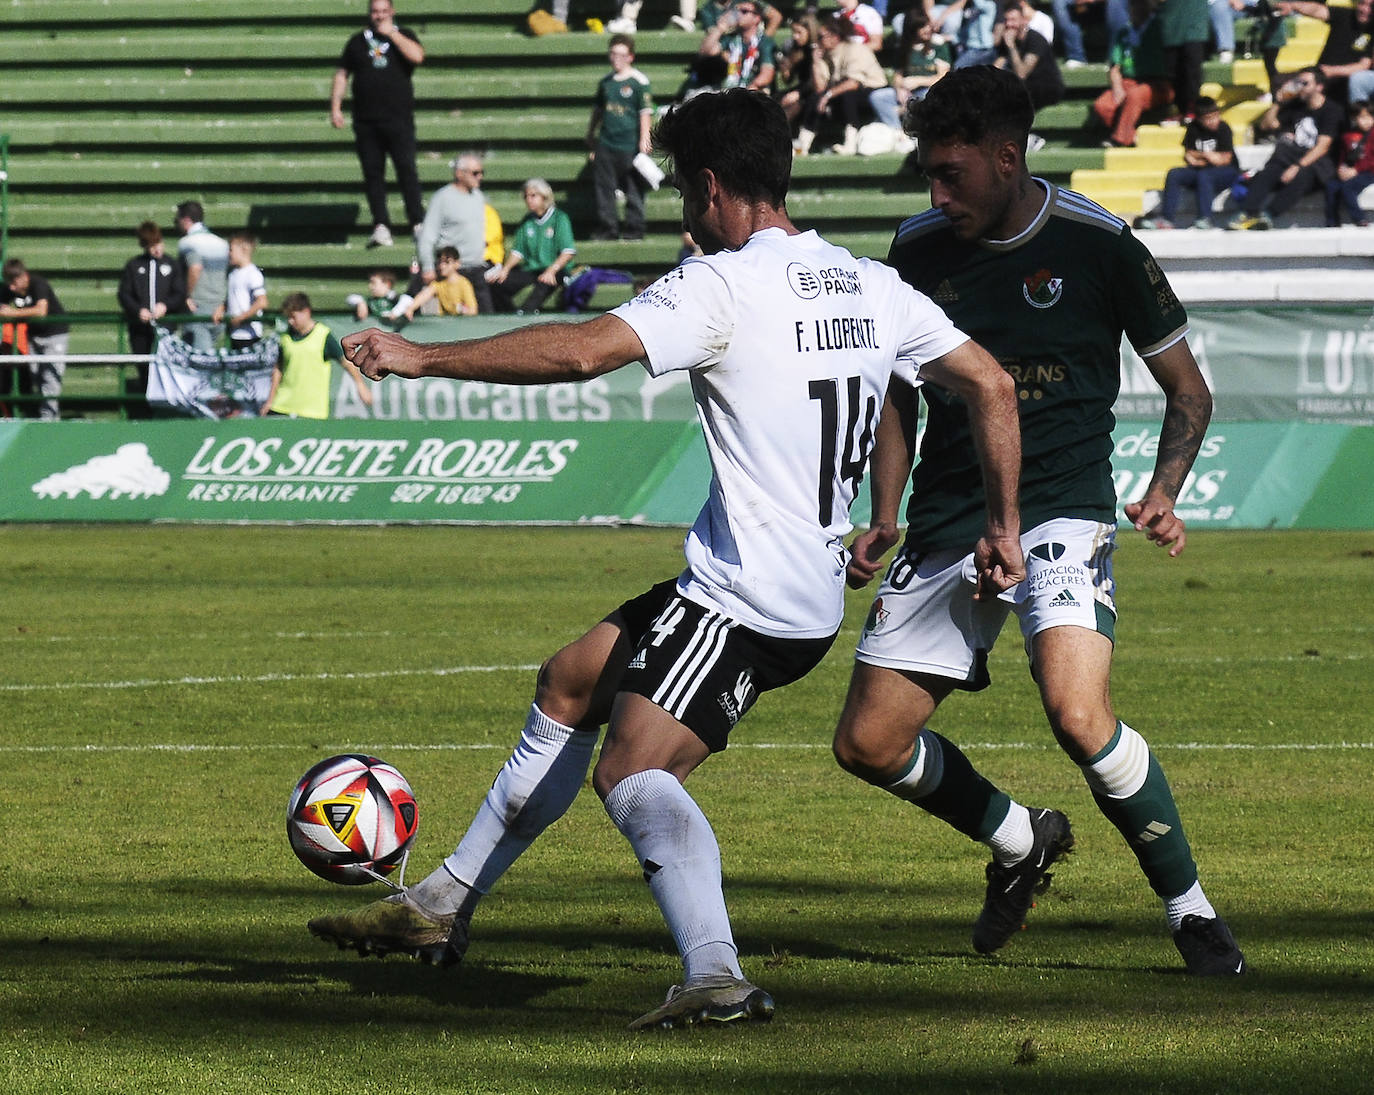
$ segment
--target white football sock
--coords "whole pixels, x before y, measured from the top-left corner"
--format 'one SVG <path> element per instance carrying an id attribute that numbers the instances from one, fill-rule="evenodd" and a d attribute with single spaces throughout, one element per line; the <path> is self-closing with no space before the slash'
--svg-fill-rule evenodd
<path id="1" fill-rule="evenodd" d="M 993 833 L 984 843 L 992 850 L 995 861 L 1004 866 L 1009 866 L 1023 861 L 1032 851 L 1034 839 L 1028 808 L 1012 800 L 1007 815 Z"/>
<path id="2" fill-rule="evenodd" d="M 650 770 L 629 776 L 617 784 L 604 801 L 608 815 L 631 844 L 684 963 L 685 980 L 690 981 L 703 976 L 723 974 L 743 978 L 722 891 L 719 846 L 706 816 L 674 776 L 664 770 Z"/>
<path id="3" fill-rule="evenodd" d="M 1191 888 L 1183 894 L 1164 900 L 1165 912 L 1171 931 L 1177 931 L 1181 925 L 1182 919 L 1187 915 L 1196 915 L 1213 920 L 1216 916 L 1215 910 L 1206 897 L 1199 881 L 1195 882 Z"/>
<path id="4" fill-rule="evenodd" d="M 481 897 L 547 827 L 565 814 L 583 785 L 598 736 L 596 732 L 577 731 L 546 716 L 533 704 L 515 750 L 502 768 L 462 840 L 440 868 L 408 892 L 413 901 L 428 912 L 453 913 L 473 893 Z"/>

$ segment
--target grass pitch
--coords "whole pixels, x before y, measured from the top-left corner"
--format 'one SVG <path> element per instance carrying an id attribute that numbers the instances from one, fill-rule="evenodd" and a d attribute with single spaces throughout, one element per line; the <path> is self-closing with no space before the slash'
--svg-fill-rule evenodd
<path id="1" fill-rule="evenodd" d="M 1096 811 L 1076 769 L 1053 748 L 1013 633 L 994 652 L 992 689 L 948 702 L 934 724 L 1021 801 L 1068 810 L 1079 841 L 1023 933 L 993 959 L 973 954 L 968 933 L 981 899 L 984 849 L 836 769 L 827 750 L 866 596 L 856 595 L 833 654 L 806 680 L 763 701 L 690 785 L 721 837 L 727 894 L 746 973 L 775 994 L 779 1014 L 770 1026 L 629 1035 L 624 1024 L 658 1002 L 680 967 L 631 854 L 588 789 L 479 908 L 469 959 L 455 976 L 396 959 L 363 961 L 309 938 L 306 919 L 378 896 L 379 887 L 332 887 L 297 865 L 284 840 L 284 803 L 297 775 L 329 752 L 369 749 L 400 766 L 422 807 L 412 875 L 427 873 L 454 845 L 514 740 L 531 695 L 533 666 L 625 596 L 678 569 L 680 532 L 646 530 L 418 528 L 3 527 L 0 587 L 0 819 L 0 1092 L 35 1092 L 841 1092 L 1364 1092 L 1374 1067 L 1374 904 L 1368 861 L 1374 768 L 1374 534 L 1204 533 L 1175 561 L 1128 532 L 1118 557 L 1120 620 L 1114 694 L 1120 715 L 1146 735 L 1170 775 L 1207 889 L 1247 952 L 1253 975 L 1225 985 L 1185 978 L 1156 902 L 1118 836 Z"/>

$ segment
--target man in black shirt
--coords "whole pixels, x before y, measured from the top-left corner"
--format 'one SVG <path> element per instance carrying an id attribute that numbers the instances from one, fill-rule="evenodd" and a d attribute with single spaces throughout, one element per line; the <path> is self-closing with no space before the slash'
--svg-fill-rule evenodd
<path id="1" fill-rule="evenodd" d="M 1339 138 L 1345 119 L 1341 105 L 1325 96 L 1326 78 L 1319 67 L 1305 68 L 1278 90 L 1273 103 L 1255 125 L 1257 133 L 1277 134 L 1274 150 L 1264 167 L 1249 180 L 1241 211 L 1226 225 L 1230 229 L 1267 229 L 1273 227 L 1273 218 L 1289 210 L 1311 191 L 1321 187 L 1334 174 L 1335 164 L 1330 154 L 1333 142 Z"/>
<path id="2" fill-rule="evenodd" d="M 412 231 L 424 219 L 423 203 L 417 171 L 412 72 L 424 59 L 424 49 L 412 30 L 396 25 L 393 0 L 370 0 L 370 26 L 351 37 L 344 48 L 332 84 L 330 118 L 335 129 L 344 127 L 342 103 L 351 76 L 353 81 L 352 124 L 373 226 L 368 246 L 389 246 L 393 243 L 386 200 L 385 165 L 388 154 L 392 160 Z"/>

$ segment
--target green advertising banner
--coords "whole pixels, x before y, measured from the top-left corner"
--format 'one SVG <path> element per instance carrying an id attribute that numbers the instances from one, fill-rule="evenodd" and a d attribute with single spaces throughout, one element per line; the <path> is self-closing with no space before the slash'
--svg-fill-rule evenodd
<path id="1" fill-rule="evenodd" d="M 561 523 L 596 522 L 691 523 L 705 497 L 710 473 L 687 377 L 652 378 L 632 367 L 580 384 L 517 386 L 435 380 L 408 382 L 389 378 L 377 387 L 374 407 L 364 407 L 341 372 L 330 422 L 257 418 L 49 423 L 0 421 L 0 521 L 232 521 Z M 1365 481 L 1374 462 L 1374 329 L 1360 310 L 1336 306 L 1194 310 L 1191 343 L 1216 397 L 1218 413 L 1177 504 L 1193 527 L 1262 528 L 1374 528 L 1374 494 Z M 1142 362 L 1124 348 L 1113 468 L 1122 505 L 1140 497 L 1152 472 L 1164 399 Z M 404 329 L 416 341 L 487 335 L 529 319 L 420 319 Z M 862 493 L 854 511 L 856 525 L 868 521 L 868 498 Z M 361 326 L 351 319 L 332 322 L 341 334 Z"/>
<path id="2" fill-rule="evenodd" d="M 9 422 L 0 424 L 0 521 L 113 521 L 518 522 L 605 522 L 631 520 L 675 468 L 697 428 L 694 423 L 571 423 L 554 429 L 541 424 L 519 428 L 474 424 L 440 432 L 425 424 L 325 422 L 272 418 L 59 425 Z M 704 484 L 698 488 L 697 506 L 705 496 Z"/>
<path id="3" fill-rule="evenodd" d="M 414 522 L 527 523 L 629 522 L 688 525 L 705 499 L 711 469 L 695 422 L 648 422 L 473 424 L 440 430 L 427 423 L 312 422 L 274 418 L 72 424 L 0 422 L 0 521 Z M 1374 465 L 1374 429 L 1302 423 L 1222 423 L 1213 427 L 1178 500 L 1178 511 L 1194 527 L 1261 528 L 1374 528 L 1374 492 L 1367 489 L 1367 469 Z M 1139 497 L 1149 482 L 1158 443 L 1158 422 L 1122 421 L 1115 434 L 1115 482 L 1122 505 Z M 853 514 L 857 525 L 867 522 L 868 499 L 862 495 Z"/>
<path id="4" fill-rule="evenodd" d="M 1374 426 L 1374 316 L 1349 306 L 1275 306 L 1249 308 L 1205 307 L 1190 309 L 1190 345 L 1215 396 L 1215 421 L 1291 421 Z M 582 385 L 556 385 L 537 389 L 444 380 L 402 381 L 390 377 L 379 386 L 372 409 L 362 405 L 352 384 L 339 372 L 334 389 L 333 416 L 341 419 L 420 421 L 685 421 L 695 417 L 691 394 L 684 377 L 649 378 L 641 369 L 625 369 Z M 1164 396 L 1141 360 L 1123 343 L 1121 358 L 1122 386 L 1116 412 L 1121 419 L 1160 419 L 1164 411 Z M 529 320 L 483 318 L 421 318 L 403 329 L 406 337 L 422 342 L 484 336 Z M 363 326 L 351 318 L 330 318 L 330 325 L 342 335 Z"/>

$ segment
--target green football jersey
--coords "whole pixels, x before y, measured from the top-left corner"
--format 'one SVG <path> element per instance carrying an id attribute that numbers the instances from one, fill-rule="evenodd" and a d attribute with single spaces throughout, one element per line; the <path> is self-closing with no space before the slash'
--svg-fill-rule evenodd
<path id="1" fill-rule="evenodd" d="M 968 243 L 955 238 L 944 215 L 935 209 L 907 220 L 898 230 L 887 259 L 905 281 L 932 298 L 962 330 L 988 350 L 1016 380 L 1021 420 L 1023 461 L 1020 502 L 1023 529 L 1058 516 L 1115 522 L 1116 500 L 1111 474 L 1113 407 L 1120 388 L 1120 346 L 1123 333 L 1144 358 L 1175 343 L 1186 334 L 1187 315 L 1155 260 L 1121 220 L 1081 195 L 1036 180 L 1048 188 L 1048 201 L 1032 225 L 1013 241 Z M 907 511 L 907 544 L 916 551 L 971 547 L 986 527 L 982 479 L 965 405 L 943 389 L 929 383 L 920 389 L 929 411 Z"/>

